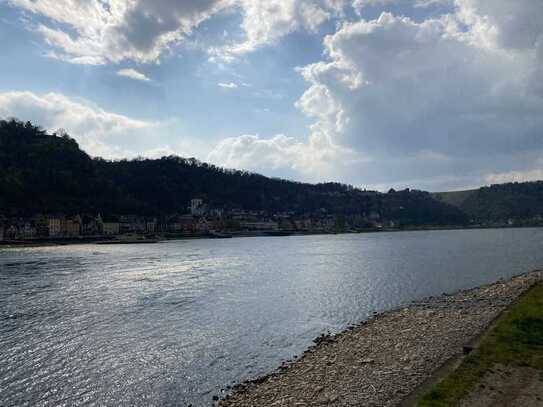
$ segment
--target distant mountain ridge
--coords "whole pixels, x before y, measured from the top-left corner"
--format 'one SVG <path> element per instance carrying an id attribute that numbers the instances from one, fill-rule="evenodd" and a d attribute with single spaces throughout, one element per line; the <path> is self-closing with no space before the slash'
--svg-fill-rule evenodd
<path id="1" fill-rule="evenodd" d="M 491 210 L 485 212 L 480 206 L 497 197 L 492 186 L 489 192 L 484 188 L 459 200 L 456 192 L 443 195 L 414 190 L 392 191 L 385 193 L 363 190 L 339 183 L 309 184 L 267 177 L 245 171 L 223 169 L 194 159 L 171 156 L 158 159 L 143 159 L 112 161 L 91 157 L 81 150 L 75 140 L 66 135 L 49 134 L 29 122 L 25 123 L 13 119 L 8 121 L 0 120 L 0 216 L 28 216 L 38 213 L 53 213 L 76 214 L 80 213 L 127 214 L 160 216 L 186 212 L 188 202 L 195 197 L 202 197 L 210 205 L 217 208 L 256 210 L 271 213 L 289 213 L 293 215 L 316 216 L 324 213 L 359 219 L 361 224 L 371 220 L 405 226 L 444 225 L 467 225 L 470 220 L 506 218 L 513 212 L 511 205 L 493 204 Z M 539 210 L 541 203 L 542 183 L 529 183 L 523 196 L 526 202 L 522 207 L 530 217 Z"/>
<path id="2" fill-rule="evenodd" d="M 543 181 L 534 181 L 532 182 L 498 184 L 484 187 L 474 190 L 438 193 L 432 194 L 436 199 L 458 208 L 469 217 L 472 222 L 485 224 L 490 223 L 537 224 L 543 224 Z"/>

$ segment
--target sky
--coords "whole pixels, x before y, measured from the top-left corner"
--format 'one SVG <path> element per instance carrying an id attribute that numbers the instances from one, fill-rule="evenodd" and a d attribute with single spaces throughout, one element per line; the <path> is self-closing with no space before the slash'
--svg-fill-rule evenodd
<path id="1" fill-rule="evenodd" d="M 409 187 L 434 191 L 466 189 L 494 183 L 543 179 L 543 0 L 21 0 L 0 0 L 0 118 L 14 117 L 37 124 L 52 132 L 64 128 L 89 155 L 111 159 L 173 155 L 192 157 L 225 167 L 243 169 L 271 176 L 311 182 L 335 181 L 378 190 Z"/>

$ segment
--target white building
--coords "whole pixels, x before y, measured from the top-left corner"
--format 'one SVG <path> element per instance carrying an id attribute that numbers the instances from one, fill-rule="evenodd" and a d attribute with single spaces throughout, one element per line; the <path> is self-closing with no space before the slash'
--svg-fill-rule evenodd
<path id="1" fill-rule="evenodd" d="M 155 233 L 157 230 L 157 223 L 156 219 L 151 219 L 153 220 L 146 220 L 145 225 L 145 232 L 150 233 Z"/>
<path id="2" fill-rule="evenodd" d="M 191 215 L 196 216 L 201 216 L 205 214 L 206 208 L 203 199 L 195 198 L 196 199 L 192 199 L 190 203 L 190 207 L 189 207 Z"/>
<path id="3" fill-rule="evenodd" d="M 56 237 L 61 236 L 62 232 L 62 220 L 59 218 L 49 218 L 48 221 L 48 226 L 49 236 L 52 237 Z"/>

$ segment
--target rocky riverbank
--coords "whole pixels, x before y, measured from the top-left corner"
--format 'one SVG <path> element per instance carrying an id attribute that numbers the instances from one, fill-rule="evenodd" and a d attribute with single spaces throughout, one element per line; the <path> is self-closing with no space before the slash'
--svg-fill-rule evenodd
<path id="1" fill-rule="evenodd" d="M 502 312 L 535 283 L 543 281 L 543 271 L 536 271 L 483 287 L 459 292 L 455 294 L 429 298 L 382 314 L 365 323 L 334 336 L 317 338 L 315 345 L 306 351 L 300 359 L 290 364 L 282 366 L 278 371 L 251 382 L 236 386 L 232 394 L 217 403 L 222 407 L 253 406 L 396 406 L 430 377 L 432 373 L 450 359 L 462 353 L 467 345 L 482 332 Z"/>

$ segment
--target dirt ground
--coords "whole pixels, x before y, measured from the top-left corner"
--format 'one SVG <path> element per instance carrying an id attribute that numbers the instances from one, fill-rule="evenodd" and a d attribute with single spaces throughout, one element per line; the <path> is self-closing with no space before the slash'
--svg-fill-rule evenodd
<path id="1" fill-rule="evenodd" d="M 525 367 L 497 366 L 486 374 L 476 389 L 462 402 L 461 407 L 539 407 L 543 406 L 543 373 L 533 368 Z"/>

